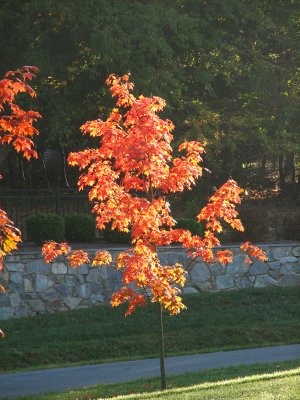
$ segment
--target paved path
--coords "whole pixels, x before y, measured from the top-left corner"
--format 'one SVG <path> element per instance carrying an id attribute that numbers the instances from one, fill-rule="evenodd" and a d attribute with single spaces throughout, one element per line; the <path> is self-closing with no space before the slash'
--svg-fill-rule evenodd
<path id="1" fill-rule="evenodd" d="M 158 359 L 146 359 L 133 361 L 72 367 L 6 374 L 0 375 L 0 398 L 41 393 L 46 392 L 54 392 L 71 389 L 84 387 L 102 383 L 123 382 L 146 377 L 154 377 L 159 375 L 159 363 Z M 264 363 L 300 359 L 300 344 L 295 345 L 279 346 L 233 351 L 171 357 L 166 358 L 166 369 L 168 374 L 181 374 L 187 372 L 234 366 L 245 364 Z"/>

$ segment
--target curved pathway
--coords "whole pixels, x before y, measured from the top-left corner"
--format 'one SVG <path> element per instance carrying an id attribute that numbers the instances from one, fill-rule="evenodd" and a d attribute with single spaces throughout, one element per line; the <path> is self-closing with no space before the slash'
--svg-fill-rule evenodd
<path id="1" fill-rule="evenodd" d="M 0 398 L 6 398 L 16 396 L 35 394 L 47 392 L 56 392 L 64 390 L 79 388 L 104 383 L 122 382 L 133 380 L 140 378 L 159 376 L 159 363 L 158 359 L 147 359 L 133 361 L 91 365 L 34 371 L 13 373 L 0 375 Z M 290 360 L 300 359 L 300 344 L 295 345 L 277 346 L 262 348 L 201 354 L 172 357 L 166 357 L 166 369 L 168 374 L 181 374 L 187 372 L 205 370 L 257 363 L 269 363 Z"/>

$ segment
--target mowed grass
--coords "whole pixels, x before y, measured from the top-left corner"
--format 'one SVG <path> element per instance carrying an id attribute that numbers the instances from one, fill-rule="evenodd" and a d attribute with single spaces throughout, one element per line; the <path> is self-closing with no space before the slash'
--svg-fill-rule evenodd
<path id="1" fill-rule="evenodd" d="M 100 385 L 82 389 L 52 394 L 26 396 L 26 400 L 86 400 L 107 399 L 107 398 L 124 400 L 153 399 L 159 398 L 169 400 L 187 399 L 224 400 L 238 399 L 251 400 L 300 400 L 300 360 L 272 364 L 257 364 L 249 366 L 243 366 L 199 372 L 188 373 L 183 375 L 171 376 L 167 378 L 167 390 L 163 392 L 159 391 L 160 385 L 159 378 L 141 379 L 131 382 Z M 24 399 L 23 396 L 17 399 Z"/>
<path id="2" fill-rule="evenodd" d="M 158 356 L 158 334 L 157 313 L 155 305 L 148 306 L 125 318 L 123 308 L 112 308 L 108 305 L 88 309 L 52 314 L 42 314 L 31 318 L 2 321 L 1 326 L 6 335 L 0 342 L 0 368 L 1 372 L 22 369 L 31 369 L 70 365 L 133 359 Z M 294 343 L 300 343 L 300 288 L 265 288 L 263 289 L 234 291 L 188 296 L 184 299 L 188 309 L 175 317 L 164 316 L 166 355 L 175 355 Z"/>

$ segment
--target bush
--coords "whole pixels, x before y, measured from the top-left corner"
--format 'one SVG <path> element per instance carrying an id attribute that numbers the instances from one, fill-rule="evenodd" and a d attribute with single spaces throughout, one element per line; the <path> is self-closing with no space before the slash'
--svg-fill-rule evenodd
<path id="1" fill-rule="evenodd" d="M 55 214 L 36 214 L 31 216 L 27 220 L 27 231 L 29 239 L 33 240 L 36 244 L 40 244 L 48 240 L 53 240 L 59 242 L 64 241 L 65 231 L 65 227 L 63 218 Z"/>
<path id="2" fill-rule="evenodd" d="M 202 235 L 203 235 L 204 230 L 202 225 L 197 222 L 196 220 L 190 219 L 178 219 L 177 222 L 176 226 L 174 228 L 178 229 L 180 228 L 189 230 L 192 234 L 201 236 Z"/>
<path id="3" fill-rule="evenodd" d="M 300 240 L 300 214 L 296 212 L 286 215 L 283 221 L 283 239 L 290 240 Z"/>
<path id="4" fill-rule="evenodd" d="M 108 228 L 107 227 L 104 231 L 103 229 L 103 239 L 108 242 L 113 243 L 130 243 L 131 241 L 131 237 L 129 233 L 121 232 L 120 232 L 116 230 L 112 230 Z"/>
<path id="5" fill-rule="evenodd" d="M 267 240 L 268 236 L 268 220 L 266 212 L 264 208 L 257 206 L 247 207 L 243 206 L 245 207 L 240 207 L 239 213 L 239 217 L 245 229 L 244 232 L 237 231 L 229 228 L 228 235 L 228 241 L 233 242 L 242 242 L 246 240 L 250 240 L 251 242 L 255 242 Z"/>
<path id="6" fill-rule="evenodd" d="M 76 214 L 72 215 L 65 216 L 65 233 L 67 241 L 74 242 L 93 242 L 95 238 L 95 232 L 96 226 L 94 218 L 90 215 L 84 214 Z"/>

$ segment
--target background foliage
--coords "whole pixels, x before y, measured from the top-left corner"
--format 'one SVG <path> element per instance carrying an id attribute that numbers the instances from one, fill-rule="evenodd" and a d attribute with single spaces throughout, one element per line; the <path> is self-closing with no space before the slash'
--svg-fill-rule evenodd
<path id="1" fill-rule="evenodd" d="M 150 0 L 75 0 L 71 2 L 52 0 L 3 0 L 0 12 L 1 73 L 25 64 L 37 65 L 41 72 L 35 83 L 38 94 L 38 110 L 43 116 L 39 129 L 41 133 L 38 143 L 39 159 L 30 165 L 3 147 L 0 156 L 0 170 L 9 177 L 1 184 L 8 186 L 40 187 L 75 184 L 77 176 L 65 166 L 65 157 L 70 151 L 79 150 L 87 146 L 89 140 L 80 138 L 79 127 L 86 119 L 106 118 L 111 102 L 102 84 L 110 72 L 121 74 L 130 71 L 138 90 L 146 95 L 154 94 L 165 98 L 168 104 L 167 115 L 176 125 L 175 139 L 179 142 L 184 138 L 207 141 L 206 163 L 218 178 L 209 177 L 207 187 L 222 182 L 231 176 L 250 189 L 252 193 L 267 191 L 268 196 L 278 188 L 286 195 L 296 199 L 299 191 L 298 173 L 300 148 L 299 131 L 300 116 L 299 109 L 300 72 L 299 65 L 299 27 L 300 3 L 293 0 L 241 0 L 198 0 Z M 198 193 L 207 189 L 200 183 Z"/>

